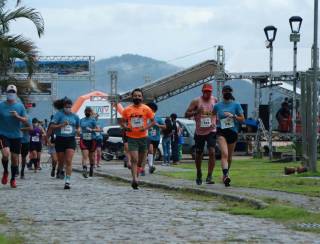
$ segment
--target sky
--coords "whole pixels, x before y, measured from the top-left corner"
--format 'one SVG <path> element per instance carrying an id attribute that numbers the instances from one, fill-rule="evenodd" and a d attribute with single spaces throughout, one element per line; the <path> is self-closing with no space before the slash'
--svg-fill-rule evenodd
<path id="1" fill-rule="evenodd" d="M 269 53 L 265 46 L 265 36 L 262 28 L 268 25 L 274 25 L 279 29 L 274 45 L 274 70 L 284 71 L 292 70 L 293 62 L 292 54 L 293 44 L 289 42 L 290 29 L 288 19 L 295 14 L 303 18 L 301 33 L 301 41 L 298 45 L 298 70 L 305 70 L 311 66 L 311 48 L 313 40 L 313 0 L 189 0 L 74 0 L 56 0 L 52 1 L 38 0 L 22 0 L 23 5 L 35 8 L 42 14 L 45 22 L 45 35 L 39 39 L 32 24 L 24 20 L 11 23 L 11 33 L 21 33 L 35 42 L 41 55 L 93 55 L 97 60 L 129 53 L 137 54 L 165 61 L 181 67 L 187 67 L 209 59 L 216 59 L 215 45 L 223 45 L 226 52 L 226 69 L 231 72 L 268 71 Z M 207 48 L 207 51 L 181 59 L 175 59 Z"/>

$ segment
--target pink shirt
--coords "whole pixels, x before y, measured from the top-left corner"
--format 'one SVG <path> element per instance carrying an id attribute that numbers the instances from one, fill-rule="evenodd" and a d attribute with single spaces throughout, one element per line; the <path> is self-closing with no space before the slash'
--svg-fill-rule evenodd
<path id="1" fill-rule="evenodd" d="M 216 132 L 216 116 L 213 115 L 213 107 L 217 102 L 217 100 L 213 95 L 209 101 L 204 101 L 202 97 L 197 98 L 198 102 L 198 109 L 199 109 L 203 110 L 201 114 L 197 114 L 194 118 L 196 123 L 196 134 L 199 135 L 207 135 L 212 132 Z"/>

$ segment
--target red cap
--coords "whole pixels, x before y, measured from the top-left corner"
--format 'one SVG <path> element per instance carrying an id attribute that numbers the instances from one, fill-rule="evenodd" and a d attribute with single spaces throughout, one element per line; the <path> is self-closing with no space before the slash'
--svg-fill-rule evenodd
<path id="1" fill-rule="evenodd" d="M 211 84 L 206 83 L 206 84 L 203 85 L 202 90 L 203 91 L 208 91 L 212 92 L 213 90 L 213 88 Z"/>

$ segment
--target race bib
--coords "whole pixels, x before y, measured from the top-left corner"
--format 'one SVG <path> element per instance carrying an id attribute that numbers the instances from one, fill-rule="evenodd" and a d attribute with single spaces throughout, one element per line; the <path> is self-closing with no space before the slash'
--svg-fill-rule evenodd
<path id="1" fill-rule="evenodd" d="M 157 130 L 155 129 L 151 129 L 151 136 L 155 137 L 156 135 L 157 137 Z"/>
<path id="2" fill-rule="evenodd" d="M 65 127 L 61 128 L 61 134 L 67 134 L 65 135 L 69 134 L 72 134 L 73 130 L 72 126 L 70 125 L 66 125 Z"/>
<path id="3" fill-rule="evenodd" d="M 90 133 L 83 133 L 83 139 L 86 140 L 92 140 L 92 134 Z"/>
<path id="4" fill-rule="evenodd" d="M 201 117 L 200 123 L 200 127 L 203 128 L 208 128 L 212 126 L 212 119 L 209 117 L 203 117 L 202 119 Z"/>
<path id="5" fill-rule="evenodd" d="M 40 140 L 39 136 L 32 136 L 31 139 L 32 142 L 39 142 Z"/>
<path id="6" fill-rule="evenodd" d="M 234 119 L 232 118 L 226 118 L 224 119 L 223 119 L 220 121 L 221 125 L 221 129 L 226 129 L 235 127 Z"/>
<path id="7" fill-rule="evenodd" d="M 132 118 L 131 121 L 132 128 L 140 128 L 144 126 L 143 119 L 144 118 Z"/>

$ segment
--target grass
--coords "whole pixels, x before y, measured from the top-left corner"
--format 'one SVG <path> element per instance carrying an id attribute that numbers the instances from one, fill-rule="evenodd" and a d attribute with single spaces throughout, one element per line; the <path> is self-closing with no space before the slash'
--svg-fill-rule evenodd
<path id="1" fill-rule="evenodd" d="M 13 235 L 13 234 L 8 236 L 0 233 L 0 244 L 20 244 L 24 243 L 24 241 L 22 237 L 18 235 L 19 234 Z M 8 219 L 5 214 L 1 213 L 0 214 L 0 225 L 7 225 L 10 221 Z"/>
<path id="2" fill-rule="evenodd" d="M 293 207 L 285 203 L 281 203 L 273 200 L 271 204 L 267 208 L 261 209 L 257 209 L 243 202 L 232 202 L 228 201 L 224 206 L 219 208 L 219 210 L 235 215 L 244 215 L 251 216 L 257 218 L 261 218 L 273 220 L 286 225 L 293 229 L 303 231 L 311 232 L 320 233 L 320 228 L 315 228 L 313 229 L 309 228 L 305 228 L 298 226 L 301 224 L 320 224 L 320 213 L 313 213 L 298 207 Z"/>
<path id="3" fill-rule="evenodd" d="M 250 159 L 246 160 L 235 160 L 232 164 L 230 175 L 232 179 L 232 185 L 235 187 L 243 187 L 282 191 L 310 196 L 320 197 L 320 180 L 302 178 L 299 176 L 320 176 L 320 173 L 315 174 L 307 173 L 297 176 L 298 175 L 284 176 L 284 167 L 296 167 L 300 165 L 299 163 L 269 163 L 268 161 L 259 159 Z M 182 164 L 174 167 L 186 169 L 190 169 L 189 171 L 173 172 L 160 172 L 160 174 L 171 177 L 191 180 L 195 180 L 195 168 L 194 164 Z M 218 161 L 216 165 L 216 169 L 214 173 L 214 177 L 216 180 L 220 180 L 222 175 L 220 167 L 220 161 Z M 202 166 L 204 177 L 207 170 L 207 162 L 203 162 Z"/>

